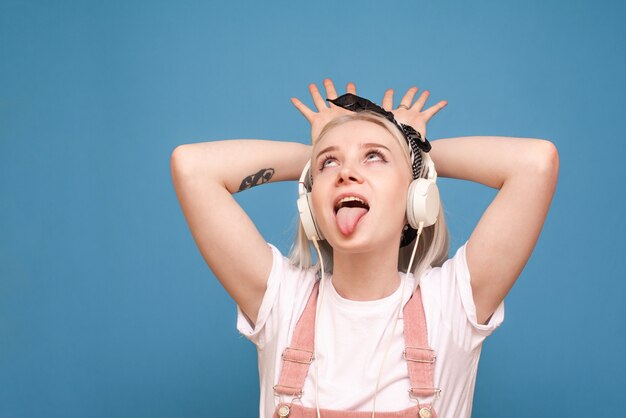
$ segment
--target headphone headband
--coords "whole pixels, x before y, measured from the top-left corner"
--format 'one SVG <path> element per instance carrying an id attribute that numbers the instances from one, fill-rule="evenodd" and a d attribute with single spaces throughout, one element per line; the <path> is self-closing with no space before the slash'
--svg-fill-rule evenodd
<path id="1" fill-rule="evenodd" d="M 306 235 L 309 240 L 314 241 L 324 240 L 324 238 L 315 221 L 310 195 L 311 182 L 310 181 L 310 169 L 311 161 L 309 160 L 306 164 L 301 174 L 298 184 L 298 196 L 297 205 L 302 226 Z"/>
<path id="2" fill-rule="evenodd" d="M 312 161 L 308 160 L 300 176 L 298 183 L 298 195 L 301 196 L 310 191 L 311 186 L 310 177 L 310 167 Z"/>
<path id="3" fill-rule="evenodd" d="M 430 153 L 422 153 L 422 155 L 423 161 L 426 169 L 426 175 L 424 178 L 431 181 L 436 182 L 437 178 L 437 174 L 434 163 L 432 159 L 429 154 Z"/>

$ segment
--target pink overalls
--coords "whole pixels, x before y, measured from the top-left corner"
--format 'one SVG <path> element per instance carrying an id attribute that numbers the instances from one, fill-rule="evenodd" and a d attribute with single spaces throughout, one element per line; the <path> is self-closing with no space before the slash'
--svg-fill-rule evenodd
<path id="1" fill-rule="evenodd" d="M 385 418 L 409 418 L 436 418 L 436 413 L 430 404 L 420 404 L 418 399 L 433 396 L 437 397 L 440 390 L 433 385 L 435 354 L 428 344 L 426 322 L 419 285 L 414 293 L 403 309 L 405 350 L 403 356 L 407 363 L 411 388 L 408 396 L 418 401 L 417 405 L 400 411 L 390 412 L 376 412 L 376 417 Z M 276 394 L 290 396 L 295 400 L 301 397 L 306 376 L 310 365 L 313 360 L 314 343 L 315 318 L 319 288 L 319 280 L 315 285 L 304 310 L 296 326 L 290 345 L 284 351 L 282 356 L 283 362 L 279 383 L 273 387 Z M 317 418 L 316 408 L 306 408 L 293 402 L 281 403 L 275 409 L 273 418 Z M 373 412 L 341 411 L 320 409 L 321 417 L 326 418 L 371 418 Z"/>

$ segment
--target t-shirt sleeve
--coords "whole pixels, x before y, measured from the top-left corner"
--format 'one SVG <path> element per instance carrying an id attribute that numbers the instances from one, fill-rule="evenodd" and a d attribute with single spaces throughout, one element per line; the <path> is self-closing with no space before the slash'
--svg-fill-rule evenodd
<path id="1" fill-rule="evenodd" d="M 441 311 L 442 319 L 449 327 L 457 343 L 469 349 L 475 348 L 481 344 L 485 338 L 491 334 L 504 321 L 504 302 L 501 302 L 486 324 L 480 324 L 477 320 L 476 310 L 471 285 L 471 278 L 469 272 L 466 255 L 466 242 L 457 251 L 453 257 L 449 259 L 439 268 L 431 270 L 430 274 L 434 276 L 429 279 L 435 280 L 440 288 Z"/>
<path id="2" fill-rule="evenodd" d="M 284 261 L 282 255 L 277 248 L 270 244 L 268 244 L 271 248 L 273 256 L 272 267 L 268 278 L 266 290 L 257 316 L 257 320 L 254 326 L 237 304 L 237 328 L 240 333 L 251 341 L 256 345 L 262 344 L 263 334 L 267 320 L 271 311 L 275 304 L 279 291 Z"/>
<path id="3" fill-rule="evenodd" d="M 267 340 L 272 338 L 278 332 L 280 327 L 289 326 L 289 320 L 293 315 L 294 306 L 299 306 L 296 302 L 306 296 L 306 291 L 312 289 L 314 274 L 311 270 L 303 270 L 291 265 L 289 261 L 275 246 L 268 244 L 272 250 L 273 258 L 271 270 L 268 277 L 266 290 L 254 326 L 240 308 L 237 305 L 237 328 L 240 333 L 255 344 L 259 348 L 263 348 Z"/>

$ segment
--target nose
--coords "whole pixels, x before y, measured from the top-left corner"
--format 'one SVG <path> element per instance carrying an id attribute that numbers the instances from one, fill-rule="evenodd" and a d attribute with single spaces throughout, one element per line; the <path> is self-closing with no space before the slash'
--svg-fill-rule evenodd
<path id="1" fill-rule="evenodd" d="M 353 183 L 362 183 L 363 179 L 357 171 L 346 165 L 344 165 L 338 172 L 336 181 L 336 185 L 348 184 Z"/>

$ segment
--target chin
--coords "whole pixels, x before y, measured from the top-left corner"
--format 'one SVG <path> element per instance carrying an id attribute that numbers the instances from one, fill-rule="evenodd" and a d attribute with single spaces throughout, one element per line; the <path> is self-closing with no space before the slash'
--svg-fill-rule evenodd
<path id="1" fill-rule="evenodd" d="M 400 237 L 397 233 L 390 237 L 375 236 L 359 231 L 357 231 L 349 236 L 345 236 L 336 230 L 327 236 L 327 241 L 334 251 L 342 253 L 353 254 L 362 254 L 374 252 L 384 249 L 388 249 L 390 245 L 399 245 Z"/>

